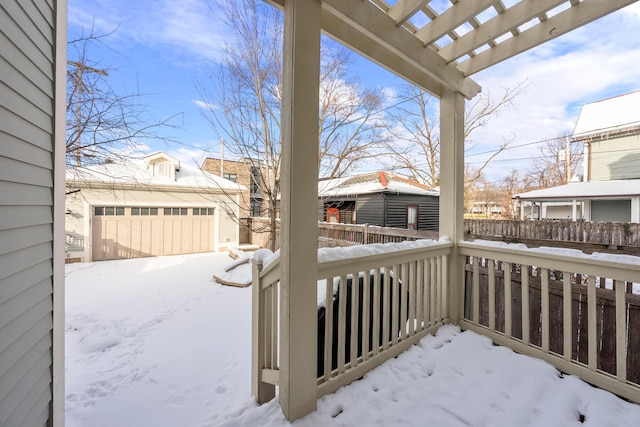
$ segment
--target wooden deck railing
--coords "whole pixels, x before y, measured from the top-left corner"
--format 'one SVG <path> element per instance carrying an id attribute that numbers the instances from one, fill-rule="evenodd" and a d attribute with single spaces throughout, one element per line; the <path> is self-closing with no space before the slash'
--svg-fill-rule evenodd
<path id="1" fill-rule="evenodd" d="M 496 343 L 507 346 L 519 352 L 543 359 L 553 364 L 561 371 L 576 375 L 593 384 L 640 403 L 640 296 L 626 291 L 635 283 L 640 284 L 640 263 L 627 263 L 489 245 L 478 242 L 459 242 L 458 253 L 466 258 L 466 275 L 464 296 L 459 302 L 464 318 L 460 320 L 461 327 L 489 336 Z"/>
<path id="2" fill-rule="evenodd" d="M 420 239 L 438 239 L 439 235 L 437 231 L 419 230 L 413 230 L 385 227 L 373 226 L 366 224 L 346 224 L 319 222 L 318 227 L 318 233 L 319 247 L 328 247 L 347 246 L 377 243 L 387 243 L 400 242 L 408 240 L 412 241 Z"/>
<path id="3" fill-rule="evenodd" d="M 447 318 L 446 264 L 453 243 L 435 242 L 429 245 L 421 244 L 403 249 L 400 244 L 395 251 L 339 259 L 318 264 L 318 285 L 325 298 L 325 305 L 318 307 L 318 356 L 317 384 L 319 398 L 361 377 L 368 371 L 404 351 L 421 338 L 439 327 Z M 279 320 L 279 261 L 275 260 L 264 267 L 262 260 L 253 260 L 253 320 L 252 391 L 259 402 L 269 401 L 275 394 L 274 386 L 279 384 L 280 375 L 278 362 L 279 346 L 278 324 Z"/>

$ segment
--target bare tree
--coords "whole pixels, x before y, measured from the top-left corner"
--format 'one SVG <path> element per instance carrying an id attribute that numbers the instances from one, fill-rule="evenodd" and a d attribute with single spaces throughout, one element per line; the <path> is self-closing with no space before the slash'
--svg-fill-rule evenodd
<path id="1" fill-rule="evenodd" d="M 530 166 L 527 170 L 526 180 L 528 188 L 546 188 L 569 183 L 574 176 L 579 172 L 582 164 L 583 156 L 583 142 L 570 142 L 569 136 L 564 136 L 553 139 L 540 146 L 538 156 L 532 157 Z"/>
<path id="2" fill-rule="evenodd" d="M 283 18 L 280 11 L 257 0 L 240 0 L 216 6 L 215 13 L 223 19 L 232 31 L 224 47 L 219 69 L 209 71 L 209 75 L 195 81 L 202 100 L 202 111 L 219 135 L 224 136 L 229 157 L 250 162 L 253 167 L 260 170 L 254 174 L 262 178 L 256 181 L 265 204 L 263 211 L 269 219 L 270 247 L 275 247 L 277 203 L 280 192 L 281 141 L 280 122 L 281 117 Z M 320 90 L 319 142 L 318 159 L 320 174 L 330 177 L 339 177 L 361 162 L 374 156 L 374 144 L 379 140 L 383 127 L 378 112 L 382 96 L 375 90 L 363 90 L 357 78 L 349 75 L 350 53 L 323 39 Z"/>
<path id="3" fill-rule="evenodd" d="M 361 86 L 359 79 L 348 74 L 353 62 L 350 51 L 340 46 L 322 44 L 321 50 L 320 101 L 319 133 L 320 137 L 318 163 L 321 178 L 337 178 L 349 173 L 368 160 L 379 155 L 386 141 L 383 131 L 386 127 L 381 113 L 382 97 L 379 89 L 366 89 Z"/>
<path id="4" fill-rule="evenodd" d="M 398 97 L 399 101 L 395 108 L 389 113 L 390 119 L 388 129 L 393 138 L 393 143 L 389 146 L 393 152 L 392 161 L 413 179 L 434 187 L 439 185 L 440 163 L 440 141 L 438 112 L 435 101 L 431 95 L 416 86 L 408 86 L 403 88 Z M 514 100 L 524 89 L 524 82 L 512 88 L 505 89 L 499 98 L 495 98 L 489 93 L 480 96 L 466 108 L 464 133 L 466 144 L 465 149 L 470 150 L 477 145 L 470 140 L 469 136 L 477 129 L 485 126 L 491 118 L 499 114 L 501 110 L 513 104 Z M 466 179 L 472 181 L 479 180 L 482 172 L 492 159 L 505 149 L 513 139 L 513 135 L 508 137 L 500 145 L 479 167 L 467 168 Z"/>
<path id="5" fill-rule="evenodd" d="M 106 46 L 106 38 L 113 33 L 96 34 L 92 28 L 87 34 L 83 33 L 68 42 L 66 116 L 66 149 L 67 167 L 78 167 L 118 161 L 131 156 L 140 141 L 152 139 L 168 140 L 157 135 L 161 128 L 172 127 L 170 118 L 160 121 L 151 118 L 139 92 L 118 92 L 109 84 L 109 74 L 115 71 L 101 65 L 99 61 L 92 60 L 90 50 L 98 45 Z"/>

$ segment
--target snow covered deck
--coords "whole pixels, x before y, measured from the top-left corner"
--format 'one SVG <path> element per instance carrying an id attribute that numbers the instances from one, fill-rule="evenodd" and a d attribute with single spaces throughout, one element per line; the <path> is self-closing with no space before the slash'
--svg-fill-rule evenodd
<path id="1" fill-rule="evenodd" d="M 522 245 L 509 245 L 485 241 L 453 243 L 444 237 L 439 241 L 425 240 L 395 244 L 378 244 L 319 250 L 317 280 L 324 311 L 319 312 L 317 330 L 315 323 L 306 325 L 309 342 L 285 342 L 281 332 L 288 319 L 283 317 L 279 257 L 254 257 L 253 284 L 253 330 L 252 393 L 261 404 L 275 397 L 275 386 L 288 387 L 280 381 L 282 375 L 291 375 L 292 381 L 308 382 L 303 376 L 313 376 L 317 396 L 322 397 L 362 377 L 365 373 L 406 350 L 427 334 L 450 322 L 490 337 L 493 341 L 522 353 L 546 360 L 564 372 L 578 375 L 588 382 L 640 403 L 640 343 L 636 327 L 640 319 L 640 299 L 631 292 L 640 285 L 640 261 L 639 257 L 604 254 L 585 255 L 575 250 L 548 248 L 529 249 Z M 281 353 L 286 345 L 288 354 L 297 354 L 300 346 L 314 346 L 317 350 L 318 372 L 290 373 L 281 364 Z M 454 265 L 469 272 L 458 275 L 447 270 L 454 248 L 459 258 Z M 465 278 L 457 282 L 448 275 Z M 485 275 L 481 285 L 480 267 Z M 359 277 L 360 286 L 351 284 Z"/>

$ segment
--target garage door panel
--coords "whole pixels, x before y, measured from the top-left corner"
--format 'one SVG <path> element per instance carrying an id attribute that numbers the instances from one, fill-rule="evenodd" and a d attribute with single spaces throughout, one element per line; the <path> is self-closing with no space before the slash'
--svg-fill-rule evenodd
<path id="1" fill-rule="evenodd" d="M 92 238 L 93 244 L 92 255 L 94 260 L 101 260 L 142 257 L 146 256 L 169 255 L 213 251 L 215 247 L 213 232 L 213 215 L 192 215 L 193 209 L 188 209 L 188 214 L 184 216 L 184 209 L 180 210 L 178 215 L 164 215 L 164 208 L 158 208 L 158 215 L 144 215 L 139 213 L 143 210 L 138 208 L 135 215 L 131 215 L 131 207 L 126 207 L 123 215 L 94 215 L 92 223 Z"/>

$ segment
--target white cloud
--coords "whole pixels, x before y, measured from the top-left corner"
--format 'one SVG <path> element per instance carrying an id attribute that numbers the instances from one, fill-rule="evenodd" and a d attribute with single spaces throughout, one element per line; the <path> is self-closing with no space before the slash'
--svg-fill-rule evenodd
<path id="1" fill-rule="evenodd" d="M 193 99 L 192 98 L 191 102 L 198 107 L 204 109 L 214 111 L 214 110 L 218 110 L 220 108 L 218 106 L 201 100 Z"/>
<path id="2" fill-rule="evenodd" d="M 164 0 L 155 2 L 114 0 L 96 0 L 84 2 L 77 0 L 69 0 L 69 23 L 72 28 L 90 28 L 93 24 L 98 32 L 105 33 L 118 29 L 112 38 L 118 44 L 113 48 L 126 52 L 135 42 L 156 51 L 167 60 L 189 67 L 193 67 L 203 60 L 217 60 L 220 55 L 225 32 L 225 26 L 208 7 L 209 2 L 200 0 Z"/>

